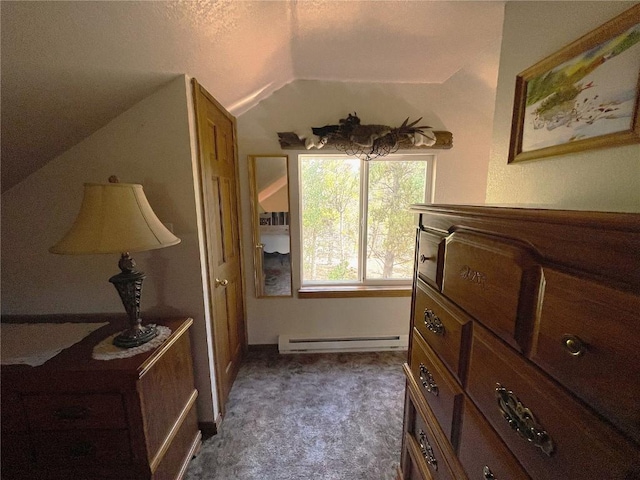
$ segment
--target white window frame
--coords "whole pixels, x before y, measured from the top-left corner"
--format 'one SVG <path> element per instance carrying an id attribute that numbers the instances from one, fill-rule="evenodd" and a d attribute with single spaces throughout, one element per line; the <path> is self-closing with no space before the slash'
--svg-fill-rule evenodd
<path id="1" fill-rule="evenodd" d="M 413 153 L 391 154 L 381 158 L 367 161 L 360 160 L 360 186 L 359 210 L 360 218 L 358 248 L 358 281 L 304 281 L 303 270 L 303 242 L 304 234 L 302 201 L 303 197 L 301 161 L 308 157 L 336 158 L 344 160 L 354 159 L 359 160 L 357 157 L 331 153 L 318 153 L 314 154 L 298 154 L 298 220 L 300 228 L 300 257 L 299 261 L 300 269 L 300 280 L 302 288 L 309 287 L 315 288 L 348 287 L 355 286 L 359 287 L 406 286 L 411 284 L 412 279 L 366 279 L 367 225 L 369 178 L 369 162 L 398 160 L 403 161 L 426 161 L 425 178 L 425 196 L 421 203 L 433 204 L 437 156 L 432 153 Z M 415 219 L 417 225 L 418 214 Z"/>

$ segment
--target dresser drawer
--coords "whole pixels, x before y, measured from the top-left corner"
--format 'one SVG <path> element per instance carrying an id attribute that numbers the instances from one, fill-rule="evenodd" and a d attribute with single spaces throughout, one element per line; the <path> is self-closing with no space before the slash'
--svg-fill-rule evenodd
<path id="1" fill-rule="evenodd" d="M 537 340 L 532 351 L 532 360 L 606 417 L 640 444 L 640 345 L 633 339 L 640 325 L 640 297 L 599 284 L 555 271 L 544 269 L 545 288 L 540 317 Z"/>
<path id="2" fill-rule="evenodd" d="M 430 284 L 439 290 L 441 283 L 438 273 L 438 260 L 442 242 L 444 237 L 430 232 L 421 231 L 419 233 L 417 268 L 419 277 L 424 281 Z"/>
<path id="3" fill-rule="evenodd" d="M 640 451 L 603 422 L 526 361 L 480 326 L 476 326 L 474 330 L 467 391 L 487 419 L 529 474 L 536 479 L 584 479 L 587 471 L 588 478 L 613 480 L 631 478 L 640 473 L 632 463 L 640 461 Z"/>
<path id="4" fill-rule="evenodd" d="M 20 468 L 32 461 L 32 453 L 30 447 L 29 438 L 27 434 L 21 434 L 3 433 L 0 439 L 2 448 L 0 458 L 0 465 L 2 474 L 2 478 L 11 478 L 16 476 L 12 475 L 5 476 L 7 472 Z"/>
<path id="5" fill-rule="evenodd" d="M 72 394 L 66 395 L 46 394 L 37 394 L 35 395 L 24 395 L 23 401 L 31 430 L 54 430 L 99 428 L 106 429 L 111 428 L 115 429 L 127 427 L 122 398 L 121 394 Z"/>
<path id="6" fill-rule="evenodd" d="M 129 432 L 125 430 L 79 430 L 77 431 L 63 431 L 59 432 L 51 431 L 34 433 L 31 437 L 37 463 L 41 466 L 51 464 L 55 464 L 68 466 L 73 465 L 86 465 L 109 464 L 113 462 L 120 464 L 131 462 L 131 453 L 129 439 Z"/>
<path id="7" fill-rule="evenodd" d="M 510 240 L 462 231 L 451 234 L 446 241 L 442 292 L 451 300 L 490 329 L 519 351 L 525 351 L 529 342 L 537 300 L 540 288 L 540 268 L 534 261 L 532 254 L 521 244 Z"/>
<path id="8" fill-rule="evenodd" d="M 472 323 L 463 313 L 440 295 L 432 290 L 418 279 L 417 284 L 414 311 L 414 325 L 419 331 L 423 337 L 458 380 L 462 382 L 466 369 L 467 359 L 465 355 L 468 343 L 470 339 Z"/>
<path id="9" fill-rule="evenodd" d="M 530 478 L 497 434 L 480 413 L 470 400 L 465 399 L 461 434 L 458 455 L 460 461 L 470 479 L 529 480 Z"/>
<path id="10" fill-rule="evenodd" d="M 416 461 L 412 456 L 413 450 L 412 451 L 408 451 L 409 463 L 407 467 L 407 471 L 404 472 L 404 479 L 409 480 L 431 480 L 431 473 L 426 474 L 429 476 L 424 476 L 420 469 L 419 465 Z"/>
<path id="11" fill-rule="evenodd" d="M 456 433 L 453 429 L 454 421 L 458 420 L 462 397 L 462 389 L 414 328 L 410 364 L 411 372 L 419 387 L 421 393 L 433 412 L 445 434 L 452 443 L 456 444 Z"/>
<path id="12" fill-rule="evenodd" d="M 405 435 L 405 445 L 412 461 L 412 468 L 416 468 L 420 472 L 420 476 L 411 475 L 410 478 L 418 478 L 438 480 L 459 480 L 451 471 L 446 461 L 439 442 L 438 436 L 430 427 L 420 412 L 415 406 L 414 401 L 410 394 L 407 398 L 407 403 L 406 407 L 409 411 L 409 424 L 405 426 L 406 430 Z"/>
<path id="13" fill-rule="evenodd" d="M 26 432 L 28 428 L 27 421 L 21 399 L 20 395 L 18 393 L 7 390 L 3 390 L 0 395 L 2 402 L 2 408 L 0 408 L 0 427 L 2 432 Z"/>
<path id="14" fill-rule="evenodd" d="M 425 431 L 420 428 L 418 432 L 418 437 L 410 435 L 406 438 L 406 442 L 412 465 L 412 470 L 409 479 L 432 480 L 457 480 L 451 474 L 442 460 L 437 448 L 433 447 Z"/>

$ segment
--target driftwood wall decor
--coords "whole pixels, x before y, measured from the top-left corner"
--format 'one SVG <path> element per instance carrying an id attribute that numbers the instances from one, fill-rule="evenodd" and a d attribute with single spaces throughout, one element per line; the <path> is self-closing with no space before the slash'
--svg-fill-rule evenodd
<path id="1" fill-rule="evenodd" d="M 330 149 L 335 149 L 367 160 L 392 153 L 400 149 L 452 149 L 452 133 L 447 131 L 433 131 L 430 126 L 418 125 L 422 118 L 410 123 L 408 117 L 400 127 L 391 127 L 384 125 L 363 125 L 355 113 L 343 119 L 336 125 L 326 125 L 322 127 L 313 127 L 304 132 L 277 132 L 281 148 L 286 150 L 317 149 L 323 148 Z"/>

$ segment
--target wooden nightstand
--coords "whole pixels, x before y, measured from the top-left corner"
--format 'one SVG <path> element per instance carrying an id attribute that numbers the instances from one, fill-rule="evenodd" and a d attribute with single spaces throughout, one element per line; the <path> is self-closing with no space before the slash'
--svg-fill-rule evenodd
<path id="1" fill-rule="evenodd" d="M 9 321 L 66 322 L 111 322 L 39 367 L 20 366 L 2 366 L 2 479 L 178 479 L 182 477 L 190 460 L 200 447 L 201 435 L 197 425 L 196 405 L 197 391 L 194 387 L 193 368 L 188 330 L 193 322 L 191 318 L 145 319 L 145 323 L 155 323 L 169 327 L 173 334 L 157 349 L 128 358 L 104 361 L 91 359 L 93 347 L 108 336 L 124 328 L 127 319 L 112 315 L 56 315 L 14 319 Z"/>

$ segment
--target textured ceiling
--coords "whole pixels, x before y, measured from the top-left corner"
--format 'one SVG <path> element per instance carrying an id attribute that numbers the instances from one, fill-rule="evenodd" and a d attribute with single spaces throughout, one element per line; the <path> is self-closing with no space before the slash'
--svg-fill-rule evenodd
<path id="1" fill-rule="evenodd" d="M 87 136 L 180 73 L 195 77 L 234 115 L 241 114 L 284 85 L 296 79 L 383 82 L 441 83 L 473 63 L 500 44 L 504 2 L 478 1 L 350 1 L 304 0 L 295 1 L 182 0 L 174 1 L 146 1 L 0 2 L 1 30 L 1 119 L 2 191 L 6 190 Z M 495 72 L 478 72 L 473 74 L 495 79 Z"/>

